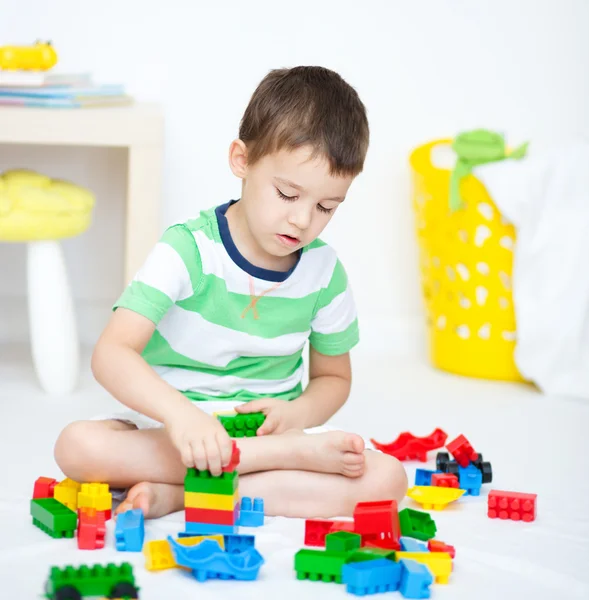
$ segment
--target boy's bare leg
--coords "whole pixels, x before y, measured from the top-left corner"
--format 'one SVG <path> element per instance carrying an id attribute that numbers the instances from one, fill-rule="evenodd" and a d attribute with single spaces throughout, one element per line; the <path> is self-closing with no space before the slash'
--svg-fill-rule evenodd
<path id="1" fill-rule="evenodd" d="M 258 438 L 244 438 L 237 440 L 242 453 L 239 467 L 241 496 L 264 497 L 266 514 L 303 517 L 349 515 L 358 501 L 390 498 L 401 499 L 407 488 L 407 481 L 403 467 L 395 458 L 365 450 L 360 436 L 340 432 L 306 435 L 300 432 L 287 433 Z M 57 441 L 55 451 L 56 460 L 66 475 L 78 481 L 102 481 L 117 487 L 133 486 L 123 507 L 141 507 L 149 517 L 156 517 L 183 508 L 183 481 L 186 470 L 163 428 L 137 431 L 133 426 L 116 421 L 81 421 L 68 426 Z"/>

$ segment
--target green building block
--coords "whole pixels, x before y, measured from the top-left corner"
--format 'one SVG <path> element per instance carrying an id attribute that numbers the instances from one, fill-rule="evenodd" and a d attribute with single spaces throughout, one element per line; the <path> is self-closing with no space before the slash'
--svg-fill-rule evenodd
<path id="1" fill-rule="evenodd" d="M 396 555 L 395 551 L 386 549 L 367 547 L 363 547 L 348 553 L 347 562 L 349 563 L 356 562 L 360 562 L 384 558 L 392 561 L 396 561 Z"/>
<path id="2" fill-rule="evenodd" d="M 66 506 L 53 498 L 39 498 L 37 499 L 32 499 L 30 505 L 30 515 L 32 516 L 34 525 L 49 535 L 54 538 L 73 538 L 77 525 L 77 514 Z"/>
<path id="3" fill-rule="evenodd" d="M 301 549 L 295 554 L 294 567 L 297 574 L 297 579 L 309 579 L 312 581 L 318 581 L 342 583 L 342 569 L 346 561 L 348 553 L 344 552 L 329 551 L 305 549 Z"/>
<path id="4" fill-rule="evenodd" d="M 414 538 L 422 541 L 426 541 L 435 537 L 437 529 L 435 522 L 428 513 L 423 512 L 408 508 L 406 508 L 399 512 L 399 518 L 401 535 Z"/>
<path id="5" fill-rule="evenodd" d="M 83 597 L 94 596 L 113 598 L 138 598 L 138 589 L 135 584 L 135 580 L 131 564 L 125 562 L 119 565 L 111 563 L 104 566 L 98 564 L 91 566 L 83 565 L 79 567 L 67 566 L 62 568 L 52 567 L 45 585 L 45 597 L 51 600 L 76 600 Z"/>
<path id="6" fill-rule="evenodd" d="M 340 552 L 348 552 L 361 547 L 361 535 L 351 532 L 340 531 L 328 534 L 325 536 L 326 550 Z"/>
<path id="7" fill-rule="evenodd" d="M 265 420 L 265 415 L 260 412 L 255 413 L 245 414 L 238 414 L 229 416 L 223 415 L 218 415 L 218 419 L 226 430 L 230 437 L 234 438 L 247 437 L 255 437 L 258 428 L 262 425 Z"/>
<path id="8" fill-rule="evenodd" d="M 237 489 L 238 485 L 238 473 L 235 471 L 228 473 L 223 473 L 219 476 L 215 477 L 211 475 L 209 471 L 197 471 L 194 467 L 187 470 L 184 482 L 185 491 L 213 494 L 233 495 Z"/>

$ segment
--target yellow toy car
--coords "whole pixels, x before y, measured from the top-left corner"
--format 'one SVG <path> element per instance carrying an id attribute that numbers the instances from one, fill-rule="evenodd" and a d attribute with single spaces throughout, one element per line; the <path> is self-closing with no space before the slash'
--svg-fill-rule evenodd
<path id="1" fill-rule="evenodd" d="M 44 71 L 54 67 L 58 60 L 57 53 L 50 42 L 44 42 L 38 41 L 30 46 L 6 46 L 0 47 L 0 69 L 9 70 L 40 70 Z"/>

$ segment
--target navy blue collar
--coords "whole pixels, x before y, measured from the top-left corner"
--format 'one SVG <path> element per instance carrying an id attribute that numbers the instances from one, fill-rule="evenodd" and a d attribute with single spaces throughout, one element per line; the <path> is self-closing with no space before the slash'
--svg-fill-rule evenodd
<path id="1" fill-rule="evenodd" d="M 220 235 L 223 244 L 228 254 L 235 264 L 250 275 L 259 279 L 275 282 L 283 282 L 291 275 L 299 263 L 301 255 L 301 251 L 297 251 L 297 260 L 293 267 L 287 271 L 278 271 L 257 267 L 246 259 L 238 250 L 233 240 L 230 232 L 226 215 L 228 208 L 239 200 L 231 200 L 230 202 L 216 207 L 215 211 Z"/>

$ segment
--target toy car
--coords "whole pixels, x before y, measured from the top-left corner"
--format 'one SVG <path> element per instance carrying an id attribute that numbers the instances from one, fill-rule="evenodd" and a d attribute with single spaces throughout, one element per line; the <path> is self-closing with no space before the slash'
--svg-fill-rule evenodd
<path id="1" fill-rule="evenodd" d="M 459 464 L 454 460 L 450 460 L 449 454 L 445 452 L 438 452 L 436 458 L 436 469 L 445 473 L 453 474 L 459 477 Z M 471 463 L 480 470 L 482 474 L 482 483 L 484 484 L 492 482 L 492 467 L 490 462 L 483 462 L 483 455 L 478 452 L 478 458 Z"/>

